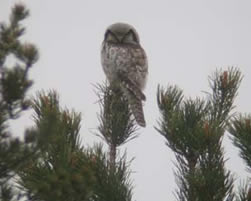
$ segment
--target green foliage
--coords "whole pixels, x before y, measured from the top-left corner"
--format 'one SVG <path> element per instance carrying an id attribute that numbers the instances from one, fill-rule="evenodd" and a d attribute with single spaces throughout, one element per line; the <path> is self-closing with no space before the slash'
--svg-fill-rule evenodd
<path id="1" fill-rule="evenodd" d="M 112 164 L 115 164 L 116 158 L 116 151 L 118 147 L 133 139 L 137 136 L 136 132 L 137 128 L 135 122 L 131 117 L 131 113 L 129 107 L 128 101 L 127 100 L 119 89 L 113 86 L 109 86 L 105 85 L 98 85 L 97 89 L 99 90 L 97 94 L 100 100 L 101 110 L 99 117 L 100 125 L 98 128 L 101 136 L 105 141 L 108 145 L 110 150 L 110 160 Z"/>
<path id="2" fill-rule="evenodd" d="M 28 71 L 37 60 L 38 58 L 38 53 L 36 47 L 32 44 L 22 43 L 19 38 L 24 34 L 25 28 L 20 25 L 20 21 L 21 21 L 27 17 L 29 13 L 23 5 L 18 4 L 13 7 L 12 12 L 10 18 L 10 24 L 8 25 L 1 23 L 0 28 L 0 68 L 1 78 L 0 82 L 1 90 L 1 105 L 2 111 L 4 111 L 12 118 L 16 118 L 22 110 L 27 109 L 29 102 L 25 98 L 26 93 L 32 84 L 32 81 L 28 79 Z M 13 67 L 9 67 L 5 65 L 6 60 L 11 56 L 14 56 L 18 62 Z"/>
<path id="3" fill-rule="evenodd" d="M 32 161 L 21 171 L 19 171 L 20 181 L 20 188 L 25 192 L 24 195 L 32 200 L 55 200 L 66 201 L 73 200 L 108 201 L 131 200 L 132 193 L 131 192 L 132 187 L 130 181 L 128 180 L 129 174 L 125 158 L 121 158 L 115 166 L 111 166 L 110 162 L 100 145 L 97 145 L 92 148 L 85 149 L 81 146 L 79 138 L 80 120 L 80 114 L 66 110 L 60 109 L 58 95 L 54 91 L 47 93 L 42 93 L 38 94 L 38 98 L 33 101 L 33 108 L 35 112 L 34 118 L 36 125 L 32 128 L 27 130 L 27 141 L 37 144 L 40 149 L 37 154 L 37 158 Z"/>
<path id="4" fill-rule="evenodd" d="M 233 119 L 229 125 L 229 131 L 232 136 L 232 140 L 235 146 L 239 148 L 240 150 L 240 154 L 241 158 L 243 158 L 246 163 L 248 167 L 249 171 L 251 171 L 251 126 L 251 116 L 249 115 L 244 115 L 246 116 L 240 115 Z"/>
<path id="5" fill-rule="evenodd" d="M 234 107 L 233 102 L 234 100 L 237 95 L 237 91 L 240 85 L 242 78 L 241 74 L 239 70 L 230 67 L 228 71 L 220 72 L 222 71 L 216 71 L 213 76 L 209 78 L 209 84 L 213 92 L 211 95 L 209 93 L 210 117 L 209 121 L 218 121 L 219 126 L 221 127 L 225 127 L 229 119 L 229 113 Z"/>
<path id="6" fill-rule="evenodd" d="M 137 130 L 136 126 L 134 122 L 131 118 L 131 113 L 128 104 L 128 102 L 123 95 L 121 91 L 115 90 L 111 87 L 106 85 L 99 85 L 98 88 L 99 92 L 98 95 L 100 99 L 101 110 L 99 118 L 100 122 L 99 130 L 102 136 L 108 145 L 120 146 L 132 139 L 136 138 L 135 131 Z"/>
<path id="7" fill-rule="evenodd" d="M 103 151 L 101 146 L 97 146 L 93 148 L 92 154 L 94 152 L 93 159 L 95 165 L 93 168 L 95 175 L 96 180 L 94 193 L 91 200 L 96 201 L 131 201 L 132 197 L 132 189 L 133 189 L 130 179 L 129 181 L 130 172 L 128 169 L 129 165 L 126 161 L 125 155 L 117 161 L 115 166 L 111 165 L 110 161 L 106 154 Z"/>
<path id="8" fill-rule="evenodd" d="M 26 18 L 29 14 L 28 10 L 21 4 L 16 4 L 12 9 L 10 17 L 10 24 L 0 23 L 0 200 L 14 200 L 14 194 L 12 187 L 12 185 L 8 184 L 9 179 L 15 175 L 17 170 L 21 169 L 25 164 L 33 153 L 31 151 L 27 145 L 18 139 L 13 138 L 8 128 L 8 120 L 18 118 L 22 111 L 28 109 L 29 105 L 29 101 L 26 97 L 27 91 L 32 86 L 32 81 L 28 77 L 29 70 L 38 58 L 38 52 L 35 46 L 31 44 L 21 42 L 20 37 L 24 34 L 25 28 L 21 26 L 20 22 Z M 16 62 L 12 67 L 7 60 L 15 61 Z"/>
<path id="9" fill-rule="evenodd" d="M 80 146 L 80 141 L 78 133 L 80 128 L 81 115 L 73 111 L 71 112 L 66 109 L 62 110 L 59 106 L 59 97 L 55 91 L 52 91 L 47 94 L 43 92 L 38 94 L 38 98 L 34 100 L 32 105 L 35 112 L 34 119 L 36 124 L 36 128 L 28 129 L 25 136 L 29 138 L 33 135 L 37 136 L 37 142 L 40 146 L 40 143 L 46 151 L 54 151 L 58 150 L 60 152 L 65 152 L 66 156 L 70 151 L 75 149 Z M 65 147 L 60 147 L 62 146 L 57 144 L 59 143 L 64 144 L 69 143 L 69 146 Z M 64 133 L 60 135 L 57 133 Z"/>
<path id="10" fill-rule="evenodd" d="M 233 144 L 240 150 L 240 156 L 245 162 L 247 166 L 247 169 L 250 174 L 251 170 L 251 116 L 249 115 L 243 115 L 239 114 L 239 115 L 234 117 L 229 124 L 228 130 L 229 130 Z M 250 176 L 248 181 L 247 179 L 246 184 L 239 187 L 239 192 L 237 197 L 237 201 L 251 201 L 251 199 Z"/>
<path id="11" fill-rule="evenodd" d="M 178 185 L 177 196 L 178 200 L 183 200 L 192 201 L 196 200 L 203 201 L 220 201 L 227 197 L 230 201 L 232 198 L 233 179 L 229 171 L 226 170 L 224 166 L 225 162 L 221 143 L 225 128 L 229 118 L 229 113 L 233 108 L 233 102 L 235 97 L 241 80 L 241 73 L 236 69 L 231 68 L 227 71 L 222 72 L 218 71 L 211 77 L 209 83 L 212 90 L 212 94 L 208 94 L 208 100 L 197 98 L 195 100 L 189 99 L 184 99 L 182 90 L 175 86 L 170 86 L 165 89 L 158 86 L 157 101 L 161 114 L 161 118 L 159 124 L 158 132 L 166 138 L 166 143 L 175 153 L 177 161 L 177 169 L 176 176 Z"/>
<path id="12" fill-rule="evenodd" d="M 73 111 L 63 110 L 59 107 L 59 102 L 58 95 L 52 91 L 47 94 L 43 93 L 38 94 L 38 98 L 33 103 L 33 108 L 35 112 L 34 118 L 36 125 L 32 128 L 27 130 L 26 135 L 29 140 L 33 134 L 34 139 L 35 139 L 33 143 L 37 144 L 40 149 L 36 159 L 32 161 L 21 171 L 19 173 L 21 180 L 20 184 L 26 192 L 25 195 L 34 200 L 62 200 L 87 200 L 91 195 L 91 189 L 95 179 L 91 167 L 91 162 L 90 157 L 82 151 L 82 147 L 80 145 L 79 134 L 81 115 Z"/>

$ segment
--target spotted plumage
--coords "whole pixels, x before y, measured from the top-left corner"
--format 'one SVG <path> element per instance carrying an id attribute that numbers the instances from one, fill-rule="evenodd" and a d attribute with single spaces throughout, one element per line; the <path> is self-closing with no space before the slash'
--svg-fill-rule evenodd
<path id="1" fill-rule="evenodd" d="M 123 93 L 128 100 L 131 110 L 138 124 L 144 128 L 146 124 L 143 112 L 142 102 L 146 99 L 144 94 L 142 91 L 145 86 L 148 72 L 148 68 L 147 59 L 144 49 L 141 47 L 139 37 L 136 31 L 131 25 L 123 23 L 117 23 L 108 27 L 105 33 L 105 37 L 102 45 L 101 56 L 101 60 L 103 69 L 110 84 L 116 84 L 123 92 Z"/>

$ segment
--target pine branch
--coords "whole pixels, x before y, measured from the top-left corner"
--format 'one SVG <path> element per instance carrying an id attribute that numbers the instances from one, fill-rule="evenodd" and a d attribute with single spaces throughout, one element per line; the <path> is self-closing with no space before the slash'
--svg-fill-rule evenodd
<path id="1" fill-rule="evenodd" d="M 32 134 L 34 139 L 33 142 L 40 148 L 38 157 L 26 165 L 25 169 L 18 172 L 21 179 L 19 183 L 26 196 L 31 198 L 33 200 L 55 200 L 88 200 L 92 193 L 92 188 L 95 178 L 91 166 L 91 159 L 82 149 L 79 136 L 80 124 L 81 119 L 79 114 L 74 111 L 70 112 L 66 109 L 64 110 L 59 107 L 59 97 L 55 91 L 48 92 L 50 93 L 41 92 L 33 102 L 33 108 L 35 112 L 34 116 L 35 126 L 26 132 L 30 139 Z M 54 191 L 50 191 L 53 187 Z"/>
<path id="2" fill-rule="evenodd" d="M 100 102 L 101 110 L 99 117 L 100 125 L 98 128 L 101 136 L 105 141 L 108 145 L 110 150 L 110 156 L 111 164 L 115 165 L 116 159 L 116 151 L 118 147 L 133 139 L 137 137 L 136 131 L 137 129 L 136 125 L 134 121 L 131 117 L 131 113 L 128 104 L 128 102 L 123 95 L 122 92 L 117 89 L 111 87 L 106 84 L 102 85 L 97 85 L 97 94 L 99 98 Z"/>
<path id="3" fill-rule="evenodd" d="M 117 161 L 116 166 L 111 166 L 110 162 L 110 158 L 102 151 L 102 146 L 98 145 L 100 146 L 95 146 L 92 150 L 93 155 L 95 163 L 94 171 L 96 176 L 96 183 L 94 192 L 93 196 L 90 200 L 97 201 L 128 201 L 132 200 L 132 191 L 133 187 L 131 182 L 129 179 L 130 175 L 130 171 L 128 170 L 130 163 L 126 163 L 126 154 Z"/>
<path id="4" fill-rule="evenodd" d="M 250 149 L 251 141 L 251 115 L 244 115 L 238 114 L 240 115 L 233 117 L 228 126 L 228 130 L 231 135 L 231 139 L 233 143 L 240 151 L 239 155 L 245 162 L 247 167 L 247 171 L 251 173 L 251 147 Z M 236 201 L 251 201 L 251 194 L 250 181 L 248 180 L 245 185 L 241 185 L 239 188 L 239 191 L 237 195 Z"/>
<path id="5" fill-rule="evenodd" d="M 241 158 L 243 158 L 247 165 L 249 171 L 251 171 L 251 145 L 250 147 L 251 141 L 251 116 L 249 115 L 244 115 L 246 116 L 240 115 L 232 119 L 231 124 L 229 124 L 229 131 L 232 136 L 231 138 L 233 142 L 234 145 L 239 148 Z"/>
<path id="6" fill-rule="evenodd" d="M 11 24 L 7 25 L 1 22 L 0 27 L 0 87 L 1 96 L 0 98 L 2 111 L 5 112 L 6 118 L 17 118 L 22 111 L 28 108 L 29 104 L 29 101 L 25 99 L 27 91 L 32 86 L 32 81 L 27 78 L 28 72 L 29 70 L 38 59 L 38 52 L 36 48 L 33 44 L 23 43 L 20 41 L 20 37 L 24 34 L 24 28 L 20 25 L 20 21 L 25 19 L 29 13 L 27 9 L 21 4 L 17 4 L 13 7 L 10 19 L 10 23 Z M 13 54 L 18 62 L 13 67 L 9 67 L 5 66 L 6 58 L 11 54 Z"/>
<path id="7" fill-rule="evenodd" d="M 38 59 L 38 52 L 35 46 L 31 44 L 21 42 L 20 37 L 24 34 L 25 28 L 19 23 L 23 20 L 28 17 L 29 13 L 23 4 L 16 4 L 12 9 L 10 17 L 10 24 L 0 23 L 0 162 L 0 184 L 1 200 L 12 200 L 15 194 L 11 185 L 8 184 L 9 180 L 15 176 L 17 171 L 21 170 L 29 160 L 31 160 L 37 150 L 30 148 L 29 143 L 25 143 L 16 138 L 13 138 L 8 128 L 8 121 L 11 119 L 15 119 L 19 117 L 21 113 L 29 108 L 30 102 L 27 98 L 27 92 L 32 84 L 32 80 L 28 79 L 29 70 Z M 13 66 L 7 66 L 6 61 L 10 55 L 14 56 L 16 64 Z"/>
<path id="8" fill-rule="evenodd" d="M 181 90 L 174 86 L 168 86 L 166 89 L 158 87 L 157 100 L 161 115 L 159 126 L 156 130 L 165 137 L 167 146 L 174 151 L 177 161 L 176 167 L 177 167 L 176 177 L 179 188 L 177 192 L 177 200 L 192 201 L 196 200 L 203 201 L 221 201 L 227 197 L 232 200 L 233 179 L 229 171 L 225 170 L 225 161 L 223 156 L 222 143 L 222 137 L 224 133 L 226 125 L 229 119 L 229 114 L 233 108 L 233 101 L 237 94 L 237 90 L 241 80 L 241 75 L 238 69 L 231 68 L 225 72 L 218 71 L 211 77 L 209 83 L 213 93 L 209 95 L 209 99 L 205 100 L 198 98 L 194 99 L 184 99 Z"/>
<path id="9" fill-rule="evenodd" d="M 233 103 L 234 100 L 237 95 L 237 91 L 240 85 L 242 79 L 242 75 L 238 69 L 232 67 L 227 70 L 229 71 L 216 71 L 214 75 L 210 77 L 209 78 L 209 84 L 212 90 L 212 94 L 210 95 L 209 96 L 209 101 L 208 101 L 211 107 L 210 121 L 218 121 L 219 126 L 224 127 L 225 127 L 228 120 L 229 120 L 229 116 L 228 116 L 230 112 L 234 108 Z"/>
<path id="10" fill-rule="evenodd" d="M 24 196 L 28 197 L 32 200 L 54 200 L 67 201 L 71 200 L 78 201 L 117 201 L 121 200 L 130 201 L 132 194 L 132 187 L 129 178 L 128 163 L 127 165 L 125 156 L 118 160 L 115 167 L 110 165 L 110 160 L 104 152 L 101 145 L 97 145 L 92 148 L 85 148 L 80 145 L 79 137 L 80 121 L 80 115 L 73 112 L 69 113 L 67 109 L 62 110 L 59 105 L 59 100 L 58 95 L 52 91 L 48 93 L 40 93 L 34 101 L 33 106 L 35 113 L 34 118 L 36 126 L 29 130 L 29 135 L 33 134 L 35 139 L 34 143 L 42 144 L 38 157 L 29 163 L 23 170 L 19 172 L 21 189 L 25 192 Z"/>

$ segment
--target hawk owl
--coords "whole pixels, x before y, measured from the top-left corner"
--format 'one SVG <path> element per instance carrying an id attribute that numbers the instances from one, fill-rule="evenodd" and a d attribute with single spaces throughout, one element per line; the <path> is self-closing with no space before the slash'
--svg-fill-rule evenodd
<path id="1" fill-rule="evenodd" d="M 139 36 L 135 28 L 128 24 L 122 23 L 116 23 L 109 26 L 106 31 L 104 36 L 104 40 L 102 44 L 101 57 L 102 66 L 106 76 L 110 84 L 114 84 L 119 87 L 128 101 L 131 110 L 137 122 L 140 126 L 145 127 L 146 125 L 143 110 L 142 103 L 146 98 L 142 91 L 145 86 L 148 73 L 148 66 L 146 53 L 140 44 Z"/>

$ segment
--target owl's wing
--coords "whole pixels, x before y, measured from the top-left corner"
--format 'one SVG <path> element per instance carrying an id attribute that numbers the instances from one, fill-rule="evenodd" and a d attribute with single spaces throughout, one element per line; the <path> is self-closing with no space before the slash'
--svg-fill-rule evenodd
<path id="1" fill-rule="evenodd" d="M 146 124 L 143 111 L 142 100 L 145 100 L 146 98 L 145 96 L 139 87 L 135 84 L 133 82 L 130 78 L 125 75 L 125 73 L 119 72 L 118 75 L 120 79 L 120 85 L 123 92 L 127 98 L 132 112 L 135 118 L 135 119 L 140 126 L 145 127 L 146 125 Z"/>
<path id="2" fill-rule="evenodd" d="M 146 55 L 144 51 L 141 47 L 137 48 L 131 48 L 129 49 L 131 58 L 126 69 L 126 72 L 118 72 L 118 75 L 120 79 L 122 89 L 128 99 L 131 110 L 135 118 L 135 119 L 140 126 L 144 127 L 147 125 L 146 124 L 143 111 L 142 100 L 146 100 L 146 98 L 142 90 L 144 87 L 146 81 L 147 71 L 148 73 L 147 60 Z"/>
<path id="3" fill-rule="evenodd" d="M 131 93 L 135 95 L 137 99 L 146 101 L 146 98 L 144 94 L 138 86 L 134 83 L 133 82 L 129 77 L 125 75 L 126 74 L 120 71 L 118 71 L 118 76 L 121 82 L 122 86 L 123 87 L 130 91 Z"/>

